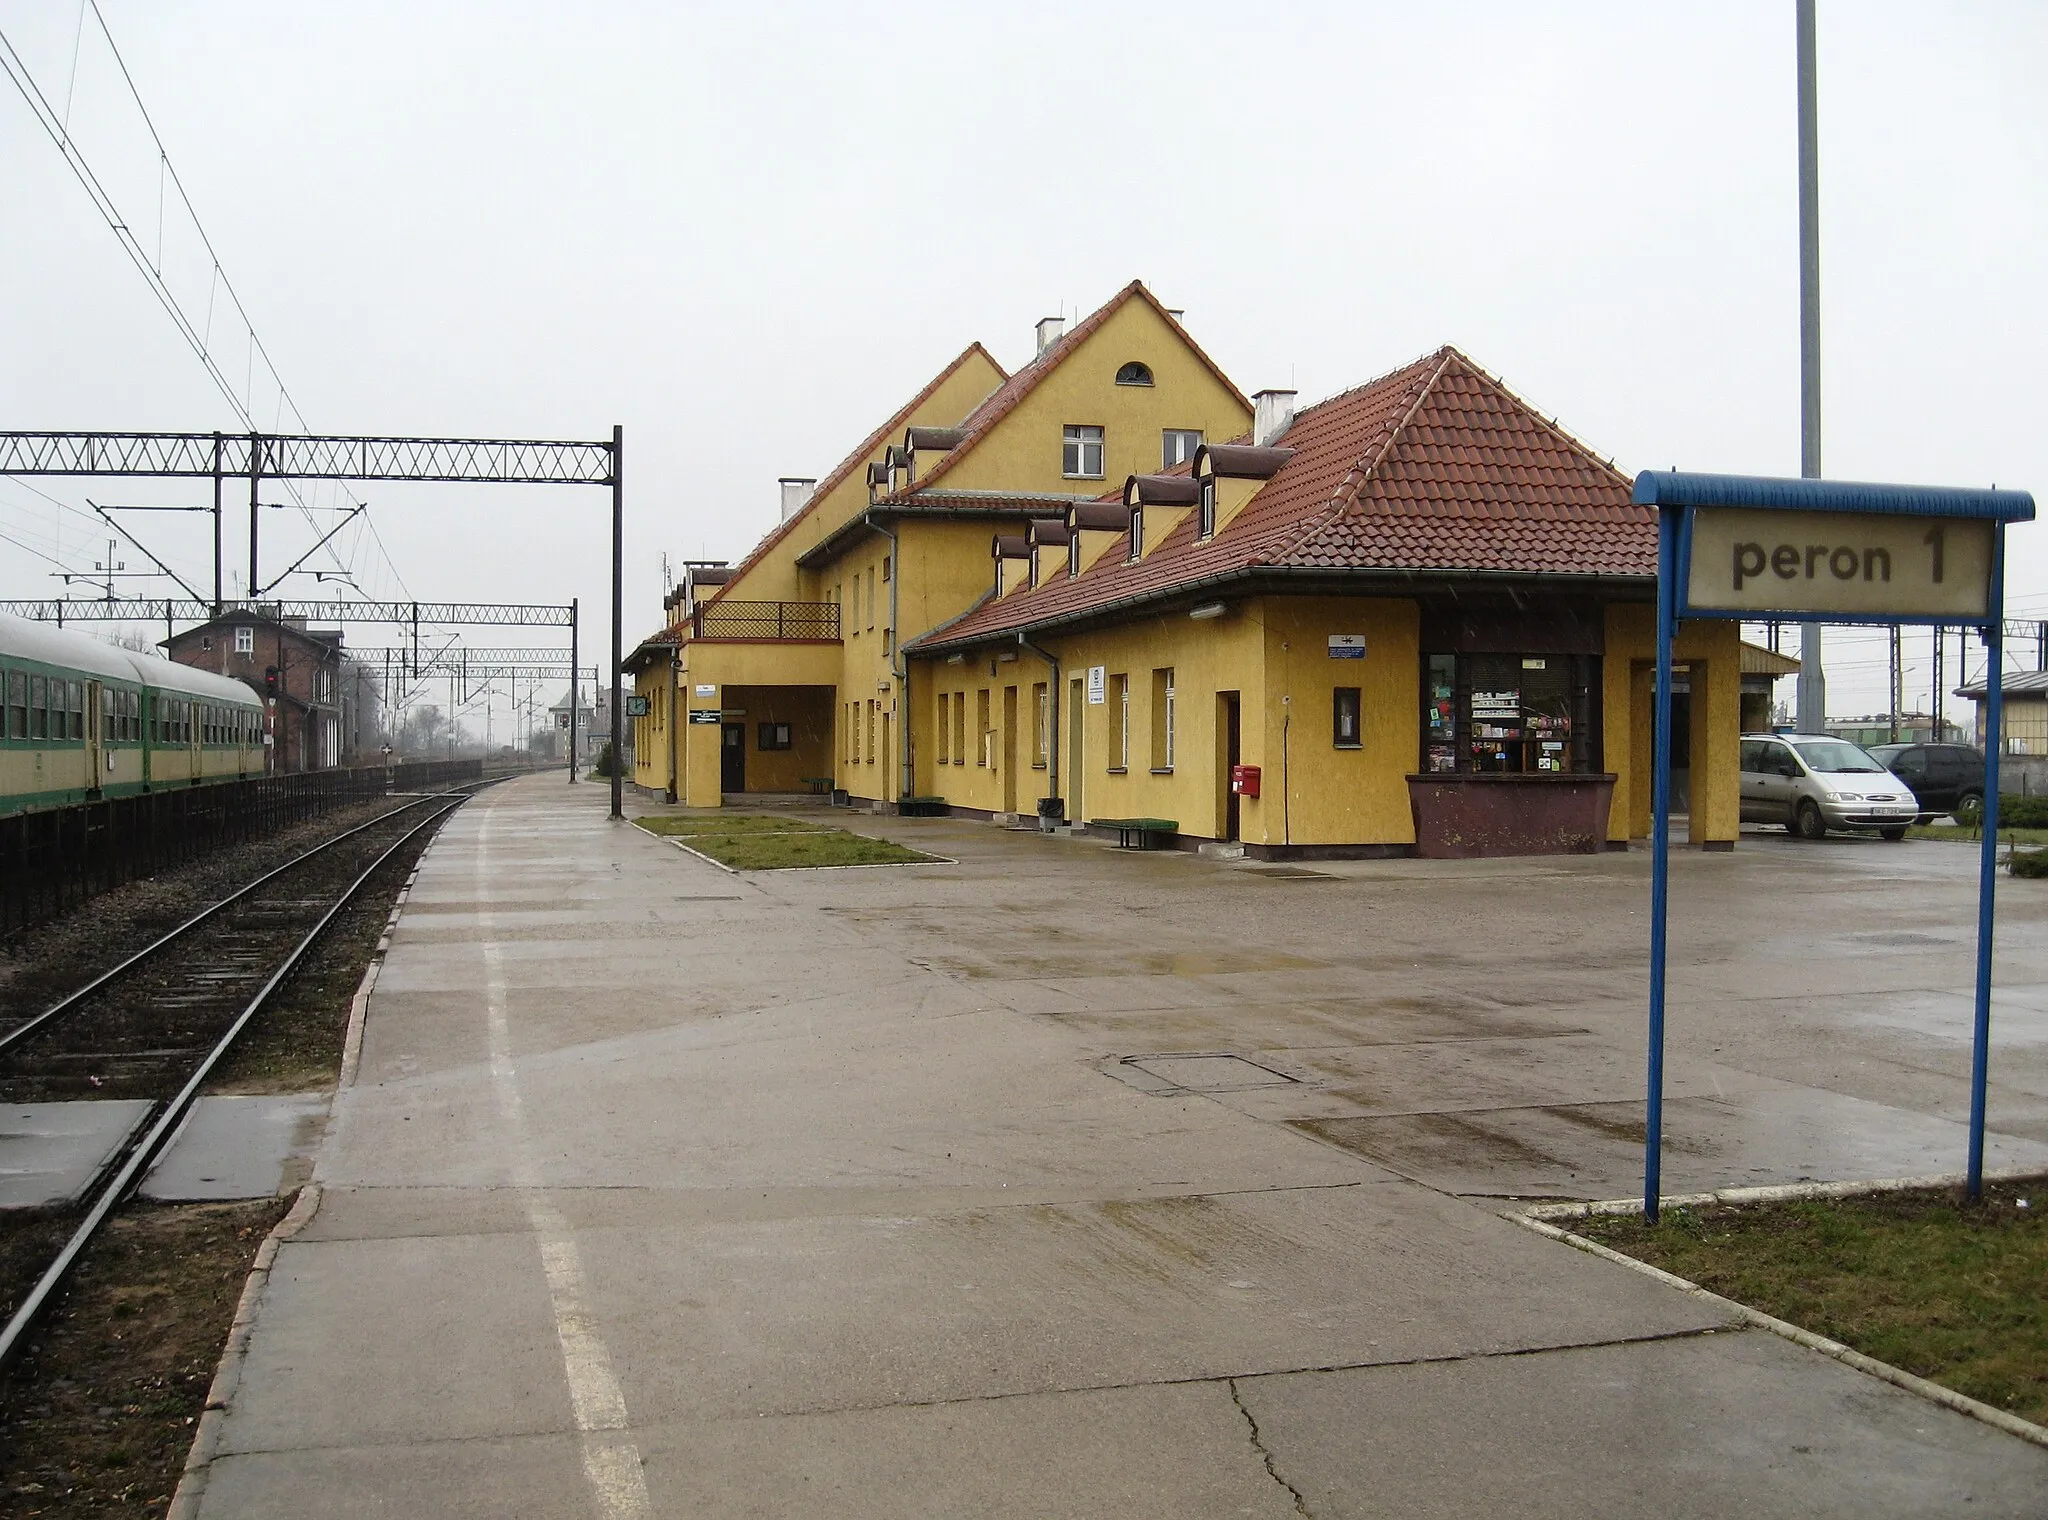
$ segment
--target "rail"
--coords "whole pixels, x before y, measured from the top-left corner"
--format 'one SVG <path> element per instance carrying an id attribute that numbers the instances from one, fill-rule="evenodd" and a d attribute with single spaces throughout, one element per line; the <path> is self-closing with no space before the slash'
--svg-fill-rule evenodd
<path id="1" fill-rule="evenodd" d="M 699 639 L 836 640 L 840 638 L 839 605 L 832 603 L 784 601 L 718 601 L 697 608 L 693 615 L 692 637 Z"/>
<path id="2" fill-rule="evenodd" d="M 484 777 L 482 760 L 456 760 L 339 769 L 197 785 L 0 818 L 0 938 L 54 919 L 96 895 L 226 847 L 258 839 L 336 808 L 381 798 L 393 792 L 430 791 Z"/>

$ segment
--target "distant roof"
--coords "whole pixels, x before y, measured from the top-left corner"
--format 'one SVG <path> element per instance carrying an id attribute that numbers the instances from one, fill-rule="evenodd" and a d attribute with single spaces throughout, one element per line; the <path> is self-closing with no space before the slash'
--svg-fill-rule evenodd
<path id="1" fill-rule="evenodd" d="M 2003 672 L 2001 684 L 2003 693 L 2007 696 L 2019 695 L 2025 697 L 2048 696 L 2048 671 L 2008 671 Z M 1955 689 L 1956 695 L 1983 700 L 1988 694 L 1988 686 L 1982 681 Z"/>
<path id="2" fill-rule="evenodd" d="M 1780 677 L 1796 673 L 1801 667 L 1800 659 L 1743 640 L 1740 645 L 1740 674 Z"/>
<path id="3" fill-rule="evenodd" d="M 1561 576 L 1655 582 L 1657 513 L 1631 501 L 1631 481 L 1454 349 L 1447 346 L 1381 378 L 1300 412 L 1280 440 L 1292 457 L 1225 528 L 1206 542 L 1196 539 L 1196 513 L 1187 512 L 1164 541 L 1134 564 L 1113 547 L 1078 577 L 1057 573 L 1034 588 L 988 598 L 959 619 L 909 645 L 927 650 L 1040 625 L 1078 620 L 1258 573 L 1299 575 L 1375 571 L 1443 578 Z"/>

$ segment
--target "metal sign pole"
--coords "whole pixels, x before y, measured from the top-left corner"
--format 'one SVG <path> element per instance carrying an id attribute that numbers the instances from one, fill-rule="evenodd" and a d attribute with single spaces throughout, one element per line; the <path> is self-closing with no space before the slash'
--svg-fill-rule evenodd
<path id="1" fill-rule="evenodd" d="M 1667 945 L 1672 670 L 1676 623 L 1676 570 L 1680 512 L 1660 506 L 1657 591 L 1657 646 L 1653 710 L 1653 777 L 1651 946 L 1644 1201 L 1645 1219 L 1654 1224 L 1658 1217 L 1661 1186 L 1661 1146 Z"/>
<path id="2" fill-rule="evenodd" d="M 2002 671 L 2004 524 L 1996 526 L 1992 555 L 1990 618 L 1984 629 L 1987 654 L 1984 748 L 1985 772 L 1980 871 L 1977 953 L 1968 1152 L 1967 1192 L 1971 1201 L 1981 1199 L 1988 1077 L 1988 1056 L 1995 900 L 1997 833 L 2002 737 Z"/>

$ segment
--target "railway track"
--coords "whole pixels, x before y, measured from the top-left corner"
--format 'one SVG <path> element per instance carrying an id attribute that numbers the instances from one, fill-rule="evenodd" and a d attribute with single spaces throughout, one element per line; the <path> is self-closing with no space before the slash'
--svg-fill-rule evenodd
<path id="1" fill-rule="evenodd" d="M 215 1068 L 349 902 L 423 833 L 430 833 L 484 782 L 407 802 L 294 858 L 211 906 L 71 994 L 0 1035 L 0 1102 L 18 1103 L 89 1099 L 140 1099 L 150 1104 L 147 1115 L 86 1188 L 78 1225 L 19 1303 L 0 1335 L 0 1371 L 7 1367 L 96 1232 L 168 1147 Z"/>

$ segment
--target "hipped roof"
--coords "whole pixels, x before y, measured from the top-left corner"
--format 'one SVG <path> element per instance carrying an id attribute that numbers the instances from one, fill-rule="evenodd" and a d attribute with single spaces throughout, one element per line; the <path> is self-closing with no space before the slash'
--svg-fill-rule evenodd
<path id="1" fill-rule="evenodd" d="M 1055 574 L 1037 587 L 982 602 L 955 622 L 911 643 L 913 649 L 935 649 L 1108 614 L 1114 610 L 1261 573 L 1341 576 L 1346 572 L 1387 572 L 1445 578 L 1558 576 L 1655 580 L 1657 549 L 1656 511 L 1631 502 L 1632 482 L 1448 345 L 1381 378 L 1301 411 L 1280 441 L 1293 456 L 1222 531 L 1206 541 L 1197 540 L 1197 514 L 1189 511 L 1158 546 L 1134 564 L 1113 548 L 1077 577 Z"/>

